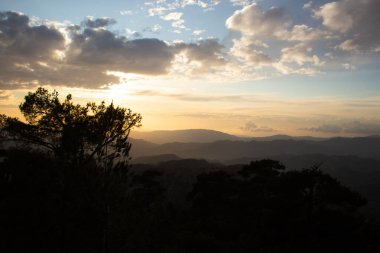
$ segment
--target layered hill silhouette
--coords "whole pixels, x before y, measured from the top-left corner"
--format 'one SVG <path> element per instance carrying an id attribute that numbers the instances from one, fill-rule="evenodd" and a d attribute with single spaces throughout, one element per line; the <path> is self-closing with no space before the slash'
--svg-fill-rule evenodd
<path id="1" fill-rule="evenodd" d="M 285 135 L 276 135 L 264 137 L 257 137 L 237 136 L 218 131 L 206 129 L 187 129 L 183 130 L 171 130 L 149 131 L 145 132 L 139 131 L 133 131 L 130 136 L 134 139 L 142 139 L 153 143 L 160 144 L 176 142 L 187 142 L 204 143 L 224 140 L 235 141 L 244 141 L 255 140 L 260 141 L 283 140 L 312 140 L 316 141 L 320 140 L 324 140 L 324 138 L 321 138 L 309 136 L 302 136 L 296 137 Z"/>
<path id="2" fill-rule="evenodd" d="M 194 181 L 197 174 L 208 170 L 212 167 L 229 169 L 240 168 L 240 164 L 246 164 L 252 161 L 270 158 L 281 162 L 288 168 L 292 170 L 298 170 L 320 164 L 322 170 L 332 175 L 344 184 L 357 191 L 367 198 L 369 202 L 367 212 L 376 217 L 380 212 L 380 191 L 377 184 L 380 180 L 380 138 L 376 136 L 348 138 L 338 137 L 334 138 L 294 137 L 284 135 L 254 138 L 239 137 L 209 130 L 182 130 L 180 131 L 161 131 L 146 133 L 141 133 L 137 136 L 147 139 L 131 139 L 133 146 L 131 151 L 132 159 L 135 168 L 144 169 L 153 168 L 165 170 L 165 174 L 170 175 L 166 181 L 172 188 L 180 182 L 189 188 Z M 173 191 L 182 192 L 179 188 Z M 212 133 L 209 137 L 206 133 Z"/>
<path id="3" fill-rule="evenodd" d="M 306 137 L 275 136 L 256 138 L 251 138 L 239 137 L 209 130 L 183 130 L 179 131 L 160 131 L 134 135 L 131 139 L 133 146 L 131 154 L 134 159 L 143 156 L 152 156 L 168 154 L 172 154 L 184 158 L 197 158 L 211 160 L 215 160 L 222 162 L 247 157 L 251 158 L 284 154 L 291 155 L 317 154 L 341 156 L 349 155 L 380 160 L 380 138 L 376 136 L 348 138 L 340 137 L 325 139 Z M 144 139 L 136 139 L 136 137 L 144 137 Z"/>
<path id="4" fill-rule="evenodd" d="M 165 130 L 157 131 L 143 132 L 135 131 L 131 133 L 131 137 L 135 139 L 142 139 L 151 142 L 159 144 L 175 142 L 198 142 L 202 143 L 207 142 L 212 142 L 220 140 L 240 140 L 245 139 L 239 137 L 218 131 L 213 130 L 199 129 L 189 129 L 187 130 Z"/>

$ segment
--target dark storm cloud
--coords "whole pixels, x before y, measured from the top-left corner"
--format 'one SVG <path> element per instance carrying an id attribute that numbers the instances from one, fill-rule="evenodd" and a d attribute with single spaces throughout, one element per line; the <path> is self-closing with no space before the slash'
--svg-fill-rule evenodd
<path id="1" fill-rule="evenodd" d="M 147 39 L 143 38 L 130 40 L 104 28 L 116 21 L 106 18 L 94 19 L 90 18 L 84 21 L 81 26 L 75 25 L 67 26 L 59 30 L 52 26 L 40 25 L 32 25 L 28 16 L 14 12 L 0 12 L 0 89 L 15 89 L 41 85 L 55 85 L 75 87 L 97 88 L 110 84 L 119 82 L 119 78 L 109 74 L 109 71 L 150 75 L 160 75 L 167 74 L 171 69 L 175 55 L 185 51 L 190 61 L 200 61 L 205 69 L 217 65 L 221 65 L 225 61 L 220 57 L 222 46 L 215 40 L 205 40 L 198 43 L 187 44 L 183 43 L 171 45 L 158 39 Z"/>

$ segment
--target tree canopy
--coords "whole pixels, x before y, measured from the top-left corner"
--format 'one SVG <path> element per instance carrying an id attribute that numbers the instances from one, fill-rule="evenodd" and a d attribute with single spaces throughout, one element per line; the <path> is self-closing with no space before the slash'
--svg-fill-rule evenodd
<path id="1" fill-rule="evenodd" d="M 59 95 L 57 91 L 50 92 L 46 89 L 40 87 L 34 92 L 29 92 L 25 97 L 24 102 L 20 104 L 19 108 L 25 118 L 25 121 L 1 115 L 0 120 L 1 133 L 3 140 L 12 140 L 18 143 L 32 144 L 36 147 L 44 149 L 65 160 L 77 164 L 83 164 L 93 160 L 104 163 L 115 165 L 128 162 L 129 156 L 129 151 L 131 146 L 127 139 L 132 128 L 140 126 L 142 117 L 139 113 L 134 113 L 129 109 L 116 106 L 112 103 L 107 106 L 104 101 L 99 104 L 92 102 L 82 105 L 73 103 L 70 93 L 62 102 L 59 98 Z"/>

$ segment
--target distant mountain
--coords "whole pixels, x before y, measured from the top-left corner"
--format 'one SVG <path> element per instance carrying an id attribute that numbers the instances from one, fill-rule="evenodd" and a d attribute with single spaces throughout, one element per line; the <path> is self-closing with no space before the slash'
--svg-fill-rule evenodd
<path id="1" fill-rule="evenodd" d="M 272 135 L 274 136 L 256 137 L 248 138 L 244 138 L 250 140 L 262 141 L 266 141 L 281 140 L 302 140 L 319 141 L 326 140 L 326 138 L 315 137 L 311 136 L 297 136 L 279 135 Z"/>
<path id="2" fill-rule="evenodd" d="M 149 156 L 169 154 L 173 154 L 179 157 L 186 158 L 192 158 L 212 160 L 216 160 L 221 162 L 235 159 L 239 159 L 243 157 L 260 157 L 278 155 L 292 155 L 321 154 L 331 156 L 338 156 L 351 155 L 364 158 L 370 158 L 380 160 L 380 138 L 364 137 L 356 138 L 335 138 L 315 141 L 307 140 L 295 140 L 291 139 L 287 140 L 251 141 L 233 141 L 229 140 L 204 143 L 199 142 L 189 143 L 175 143 L 157 144 L 151 143 L 141 140 L 131 140 L 132 146 L 131 154 L 134 159 L 143 156 Z"/>
<path id="3" fill-rule="evenodd" d="M 311 140 L 315 141 L 326 140 L 323 138 L 308 136 L 296 136 L 296 137 L 285 135 L 278 135 L 262 137 L 237 136 L 218 131 L 205 129 L 186 129 L 184 130 L 173 130 L 151 131 L 149 132 L 135 131 L 131 133 L 131 138 L 136 139 L 142 139 L 146 141 L 158 144 L 170 143 L 177 142 L 190 143 L 188 142 L 199 143 L 204 143 L 229 140 L 230 141 L 249 141 L 254 140 L 261 141 L 284 140 Z"/>
<path id="4" fill-rule="evenodd" d="M 217 131 L 213 130 L 199 129 L 189 129 L 187 130 L 165 130 L 161 131 L 141 132 L 135 131 L 131 133 L 131 137 L 135 139 L 142 139 L 151 142 L 159 144 L 177 142 L 191 142 L 204 143 L 217 141 L 224 140 L 242 140 L 243 138 Z"/>

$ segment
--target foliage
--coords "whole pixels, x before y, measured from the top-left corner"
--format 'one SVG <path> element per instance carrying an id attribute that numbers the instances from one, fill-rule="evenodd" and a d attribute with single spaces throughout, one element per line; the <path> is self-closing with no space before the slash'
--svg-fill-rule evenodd
<path id="1" fill-rule="evenodd" d="M 271 253 L 294 252 L 378 252 L 380 229 L 379 223 L 366 221 L 356 210 L 366 202 L 362 198 L 316 167 L 299 171 L 288 171 L 276 161 L 268 160 L 256 161 L 232 171 L 227 167 L 222 170 L 213 169 L 198 176 L 188 196 L 189 206 L 180 208 L 176 202 L 170 203 L 167 197 L 173 189 L 168 181 L 177 181 L 180 171 L 170 175 L 166 170 L 150 170 L 155 167 L 134 168 L 127 178 L 111 173 L 104 179 L 102 169 L 92 164 L 62 171 L 59 160 L 44 153 L 8 150 L 4 154 L 6 158 L 0 165 L 0 209 L 2 214 L 0 218 L 0 251 L 9 252 L 105 252 L 104 241 L 107 234 L 108 252 L 223 252 L 228 253 L 265 252 Z M 105 198 L 111 212 L 105 216 Z M 195 167 L 199 174 L 202 167 Z M 105 181 L 108 186 L 106 192 L 104 186 Z"/>
<path id="2" fill-rule="evenodd" d="M 141 123 L 141 115 L 134 113 L 129 109 L 119 107 L 115 107 L 112 102 L 108 107 L 104 102 L 97 105 L 94 102 L 88 103 L 84 106 L 73 103 L 71 95 L 67 95 L 63 101 L 59 100 L 58 92 L 55 91 L 51 93 L 47 90 L 43 88 L 38 88 L 34 93 L 29 92 L 24 101 L 19 107 L 25 118 L 26 122 L 13 118 L 2 115 L 0 119 L 0 125 L 3 137 L 20 142 L 34 145 L 49 151 L 64 161 L 68 161 L 72 164 L 84 164 L 94 159 L 106 166 L 114 166 L 118 164 L 125 164 L 128 160 L 129 151 L 131 147 L 128 141 L 128 136 L 132 127 L 139 127 Z"/>

